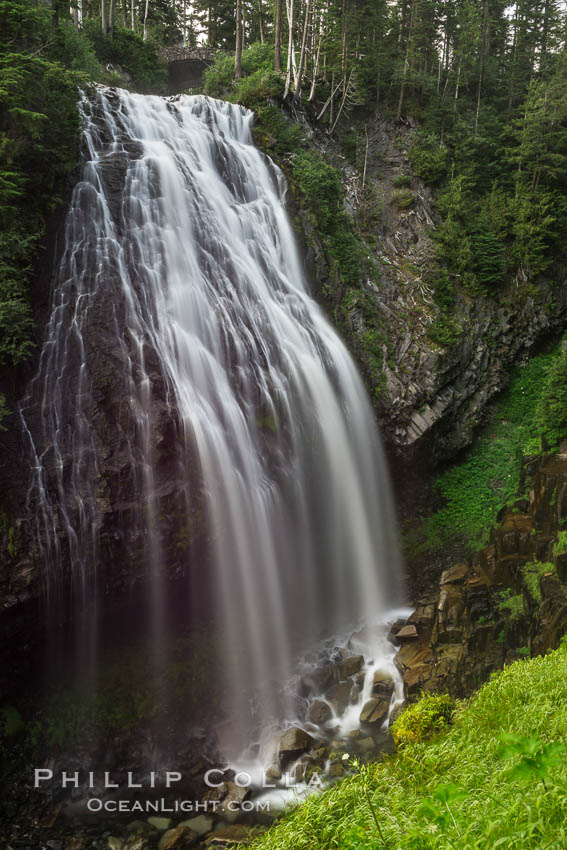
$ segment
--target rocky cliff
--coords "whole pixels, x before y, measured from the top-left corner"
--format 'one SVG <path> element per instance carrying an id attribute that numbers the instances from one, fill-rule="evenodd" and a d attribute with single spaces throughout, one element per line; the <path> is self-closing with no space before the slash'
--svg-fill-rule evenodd
<path id="1" fill-rule="evenodd" d="M 398 461 L 410 465 L 418 458 L 428 472 L 451 459 L 472 441 L 475 427 L 482 422 L 486 405 L 506 384 L 511 367 L 528 359 L 542 339 L 562 331 L 567 326 L 567 291 L 564 268 L 556 268 L 547 277 L 521 285 L 514 283 L 495 292 L 472 298 L 458 294 L 456 311 L 458 330 L 453 344 L 444 348 L 433 341 L 429 333 L 440 309 L 426 280 L 435 253 L 431 232 L 437 222 L 433 194 L 412 172 L 408 154 L 413 128 L 378 121 L 369 135 L 367 178 L 371 187 L 362 192 L 360 172 L 350 165 L 334 142 L 312 131 L 312 140 L 319 150 L 341 170 L 347 204 L 377 266 L 376 280 L 367 279 L 359 290 L 342 287 L 332 272 L 316 230 L 316 223 L 303 213 L 301 217 L 311 275 L 326 304 L 359 362 L 374 402 L 382 433 Z M 401 176 L 410 182 L 402 198 L 396 186 Z"/>

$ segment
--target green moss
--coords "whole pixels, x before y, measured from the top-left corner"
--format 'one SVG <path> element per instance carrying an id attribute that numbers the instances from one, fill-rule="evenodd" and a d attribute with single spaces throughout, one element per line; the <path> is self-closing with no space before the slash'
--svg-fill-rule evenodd
<path id="1" fill-rule="evenodd" d="M 407 707 L 394 723 L 392 727 L 392 733 L 396 746 L 400 747 L 424 741 L 446 729 L 455 711 L 455 704 L 453 699 L 446 694 L 436 694 L 434 695 L 425 695 L 417 702 Z"/>
<path id="2" fill-rule="evenodd" d="M 555 558 L 563 554 L 567 553 L 567 531 L 560 531 L 558 535 L 558 539 L 554 546 L 553 551 L 553 557 Z"/>
<path id="3" fill-rule="evenodd" d="M 533 561 L 521 567 L 522 582 L 528 593 L 537 604 L 541 604 L 542 598 L 540 584 L 540 580 L 545 573 L 555 573 L 555 567 L 552 563 L 546 562 Z"/>
<path id="4" fill-rule="evenodd" d="M 501 594 L 498 604 L 498 609 L 501 613 L 505 613 L 510 624 L 515 623 L 525 617 L 524 602 L 523 594 L 513 595 L 509 589 Z"/>
<path id="5" fill-rule="evenodd" d="M 557 346 L 552 350 L 536 356 L 526 365 L 515 369 L 507 388 L 489 412 L 487 423 L 461 461 L 439 476 L 434 486 L 444 504 L 417 529 L 408 530 L 405 537 L 407 552 L 410 557 L 422 554 L 453 542 L 457 537 L 472 549 L 486 545 L 490 530 L 502 506 L 513 502 L 517 495 L 524 451 L 531 451 L 539 433 L 536 410 L 543 389 L 546 370 L 558 350 Z"/>

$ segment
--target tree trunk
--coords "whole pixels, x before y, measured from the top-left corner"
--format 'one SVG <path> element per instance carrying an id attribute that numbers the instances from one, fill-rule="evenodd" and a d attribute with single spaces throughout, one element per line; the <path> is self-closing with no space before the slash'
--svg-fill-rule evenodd
<path id="1" fill-rule="evenodd" d="M 143 40 L 146 41 L 147 37 L 147 21 L 149 5 L 149 0 L 145 0 L 145 5 L 143 25 Z"/>
<path id="2" fill-rule="evenodd" d="M 282 18 L 282 0 L 276 0 L 275 19 L 274 48 L 274 67 L 276 71 L 281 71 L 281 40 Z"/>
<path id="3" fill-rule="evenodd" d="M 306 0 L 305 15 L 299 65 L 295 79 L 295 89 L 294 100 L 299 101 L 301 97 L 303 71 L 304 69 L 309 22 L 311 10 L 311 0 Z"/>
<path id="4" fill-rule="evenodd" d="M 112 39 L 113 36 L 114 25 L 115 11 L 115 0 L 110 0 L 109 15 L 108 28 L 109 34 Z"/>
<path id="5" fill-rule="evenodd" d="M 288 97 L 290 89 L 291 83 L 292 65 L 294 65 L 294 52 L 293 37 L 294 15 L 294 0 L 286 0 L 288 23 L 288 47 L 286 73 L 286 77 L 284 93 L 284 100 Z"/>
<path id="6" fill-rule="evenodd" d="M 241 62 L 242 52 L 242 0 L 237 0 L 236 9 L 236 25 L 235 48 L 235 57 L 234 76 L 235 80 L 240 78 L 242 74 Z"/>
<path id="7" fill-rule="evenodd" d="M 106 0 L 101 0 L 101 19 L 102 31 L 105 36 L 108 32 L 108 26 L 107 13 Z"/>
<path id="8" fill-rule="evenodd" d="M 134 0 L 130 0 L 130 6 L 131 26 L 131 30 L 134 31 L 135 29 L 135 5 Z"/>
<path id="9" fill-rule="evenodd" d="M 258 15 L 259 35 L 261 44 L 265 44 L 265 35 L 264 28 L 263 13 L 262 0 L 258 0 Z"/>

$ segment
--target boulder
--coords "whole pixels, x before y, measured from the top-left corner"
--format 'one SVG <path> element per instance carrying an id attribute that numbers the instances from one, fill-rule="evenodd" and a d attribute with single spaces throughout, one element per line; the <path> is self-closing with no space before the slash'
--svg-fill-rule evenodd
<path id="1" fill-rule="evenodd" d="M 395 634 L 395 638 L 400 641 L 415 639 L 419 636 L 415 625 L 409 624 L 404 626 Z"/>
<path id="2" fill-rule="evenodd" d="M 279 747 L 279 756 L 281 765 L 283 766 L 296 758 L 302 753 L 310 749 L 315 742 L 314 738 L 302 729 L 298 727 L 292 726 L 287 729 L 281 737 Z"/>
<path id="3" fill-rule="evenodd" d="M 315 694 L 315 695 L 323 693 L 328 687 L 338 680 L 338 675 L 337 668 L 333 665 L 329 664 L 315 670 L 301 677 L 298 689 L 301 696 L 306 697 Z"/>
<path id="4" fill-rule="evenodd" d="M 205 841 L 205 846 L 224 847 L 250 843 L 254 837 L 254 833 L 250 827 L 239 824 L 232 824 L 234 825 L 223 826 L 211 833 Z"/>
<path id="5" fill-rule="evenodd" d="M 360 714 L 360 723 L 366 725 L 371 725 L 382 726 L 388 715 L 389 706 L 388 702 L 378 698 L 372 698 L 366 702 Z"/>
<path id="6" fill-rule="evenodd" d="M 345 658 L 338 663 L 337 667 L 340 680 L 344 680 L 358 673 L 364 665 L 364 659 L 362 655 L 352 655 L 346 658 Z"/>
<path id="7" fill-rule="evenodd" d="M 390 673 L 378 670 L 374 673 L 373 682 L 373 694 L 377 697 L 389 700 L 394 690 L 394 681 Z"/>
<path id="8" fill-rule="evenodd" d="M 364 753 L 368 753 L 376 750 L 376 743 L 373 737 L 369 736 L 359 739 L 356 743 L 357 749 Z"/>
<path id="9" fill-rule="evenodd" d="M 328 703 L 320 699 L 316 699 L 310 704 L 307 715 L 308 720 L 317 725 L 324 725 L 332 716 L 332 710 Z"/>
<path id="10" fill-rule="evenodd" d="M 203 836 L 212 830 L 213 826 L 213 818 L 206 815 L 198 815 L 200 816 L 183 821 L 178 825 L 186 827 L 194 832 L 199 836 Z"/>
<path id="11" fill-rule="evenodd" d="M 350 698 L 351 686 L 350 682 L 343 682 L 332 685 L 326 692 L 326 698 L 338 715 L 341 715 L 344 711 L 349 703 Z"/>
<path id="12" fill-rule="evenodd" d="M 198 834 L 186 826 L 180 825 L 172 829 L 167 830 L 161 838 L 158 845 L 159 850 L 184 850 L 195 845 L 199 838 Z"/>
<path id="13" fill-rule="evenodd" d="M 164 831 L 168 829 L 171 823 L 171 818 L 167 818 L 155 816 L 147 818 L 147 821 L 151 826 L 160 831 Z"/>
<path id="14" fill-rule="evenodd" d="M 251 791 L 250 787 L 242 787 L 230 781 L 223 784 L 226 786 L 226 793 L 223 797 L 221 807 L 223 810 L 232 811 L 241 805 L 250 795 Z"/>
<path id="15" fill-rule="evenodd" d="M 462 584 L 464 581 L 469 571 L 469 566 L 465 563 L 458 563 L 442 573 L 440 581 L 441 586 L 449 584 Z"/>

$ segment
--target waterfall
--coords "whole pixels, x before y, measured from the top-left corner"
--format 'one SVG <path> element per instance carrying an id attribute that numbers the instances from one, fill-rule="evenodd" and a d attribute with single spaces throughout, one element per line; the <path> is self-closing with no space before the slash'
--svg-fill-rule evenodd
<path id="1" fill-rule="evenodd" d="M 82 98 L 84 153 L 82 178 L 74 188 L 38 371 L 21 411 L 32 463 L 29 502 L 43 559 L 48 608 L 55 609 L 66 596 L 78 610 L 103 606 L 102 574 L 124 568 L 145 574 L 148 601 L 136 628 L 150 630 L 158 667 L 163 662 L 163 632 L 168 619 L 169 543 L 164 540 L 165 504 L 173 489 L 183 520 L 198 515 L 206 530 L 206 551 L 186 565 L 191 582 L 207 581 L 227 660 L 226 703 L 234 729 L 293 717 L 293 699 L 283 686 L 293 674 L 298 657 L 324 637 L 380 622 L 396 599 L 400 567 L 392 506 L 383 452 L 364 387 L 348 351 L 309 292 L 285 203 L 286 183 L 281 171 L 250 142 L 253 112 L 202 96 L 153 97 L 100 87 Z M 101 527 L 112 510 L 128 519 L 115 533 L 120 556 L 101 548 Z M 99 616 L 85 621 L 91 633 Z M 112 419 L 112 440 L 103 430 Z"/>

